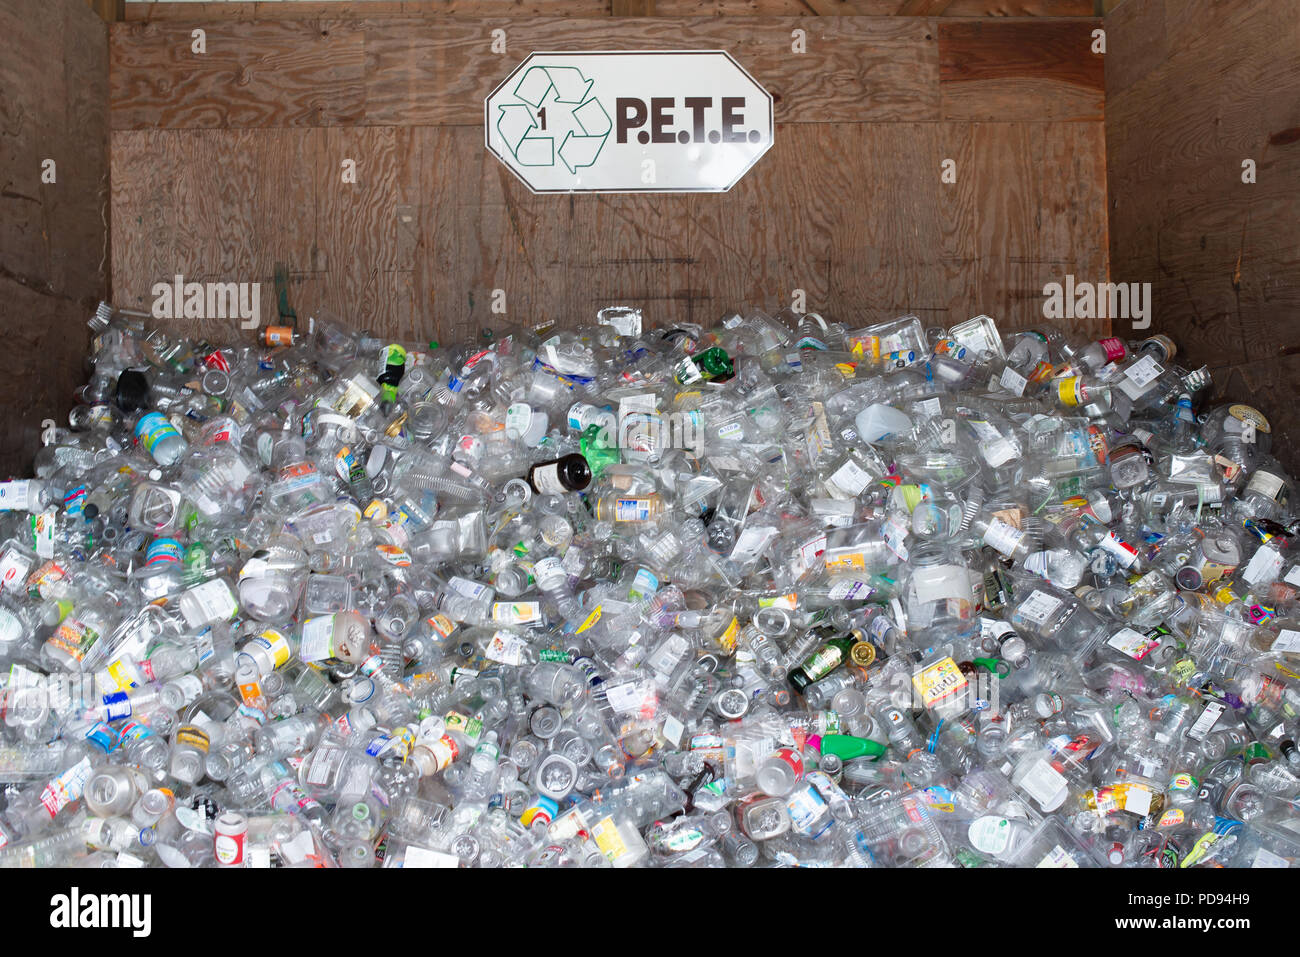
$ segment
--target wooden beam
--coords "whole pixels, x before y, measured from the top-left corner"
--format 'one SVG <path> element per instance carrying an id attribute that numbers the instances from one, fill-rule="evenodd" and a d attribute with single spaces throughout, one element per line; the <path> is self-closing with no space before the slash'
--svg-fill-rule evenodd
<path id="1" fill-rule="evenodd" d="M 126 19 L 126 0 L 86 0 L 89 7 L 105 22 L 120 22 Z"/>
<path id="2" fill-rule="evenodd" d="M 225 20 L 282 20 L 475 17 L 509 17 L 566 16 L 584 18 L 608 16 L 856 16 L 1031 17 L 1093 17 L 1101 0 L 292 0 L 206 0 L 202 2 L 127 2 L 123 0 L 88 0 L 93 3 L 124 3 L 126 21 L 169 21 L 201 22 Z"/>
<path id="3" fill-rule="evenodd" d="M 1103 113 L 1105 82 L 1103 56 L 1092 52 L 1092 32 L 1100 20 L 937 20 L 943 119 L 980 120 L 1075 119 L 1101 120 Z"/>
<path id="4" fill-rule="evenodd" d="M 941 16 L 947 8 L 951 6 L 952 0 L 902 0 L 896 15 L 903 16 Z"/>
<path id="5" fill-rule="evenodd" d="M 111 31 L 113 129 L 482 125 L 484 99 L 527 51 L 551 49 L 728 49 L 774 96 L 777 123 L 972 120 L 1098 120 L 1101 116 L 1101 59 L 1089 51 L 1094 20 L 931 20 L 919 17 L 751 18 L 628 18 L 612 31 L 608 19 L 545 18 L 522 20 L 463 19 L 225 22 L 208 25 L 204 55 L 191 53 L 190 23 L 117 24 Z M 506 28 L 510 43 L 506 55 L 489 54 L 493 29 Z M 806 31 L 808 54 L 792 54 L 789 41 L 794 28 Z"/>

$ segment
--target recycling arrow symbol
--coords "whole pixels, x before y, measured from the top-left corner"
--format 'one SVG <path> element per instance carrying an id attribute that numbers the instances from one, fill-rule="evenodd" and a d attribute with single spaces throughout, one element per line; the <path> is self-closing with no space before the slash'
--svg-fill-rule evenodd
<path id="1" fill-rule="evenodd" d="M 534 167 L 554 166 L 557 158 L 572 173 L 595 162 L 612 128 L 610 117 L 600 102 L 591 92 L 593 81 L 586 79 L 577 67 L 535 65 L 526 70 L 512 91 L 516 102 L 498 105 L 497 130 L 519 165 Z"/>

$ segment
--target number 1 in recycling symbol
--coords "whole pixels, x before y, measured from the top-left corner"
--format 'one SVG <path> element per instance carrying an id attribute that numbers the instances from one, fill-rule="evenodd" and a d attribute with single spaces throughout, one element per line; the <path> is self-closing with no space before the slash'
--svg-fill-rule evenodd
<path id="1" fill-rule="evenodd" d="M 595 162 L 612 128 L 612 123 L 604 107 L 590 92 L 593 81 L 585 79 L 578 68 L 564 66 L 532 66 L 525 72 L 512 92 L 516 101 L 498 106 L 497 129 L 519 166 L 539 167 L 554 166 L 557 159 L 572 173 Z"/>

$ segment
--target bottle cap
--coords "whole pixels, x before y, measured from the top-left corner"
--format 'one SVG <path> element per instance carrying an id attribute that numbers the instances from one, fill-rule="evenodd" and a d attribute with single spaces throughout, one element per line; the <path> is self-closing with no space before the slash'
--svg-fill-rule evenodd
<path id="1" fill-rule="evenodd" d="M 871 665 L 876 660 L 876 649 L 871 643 L 864 641 L 859 641 L 851 646 L 849 653 L 849 657 L 852 663 L 860 667 L 865 668 Z"/>

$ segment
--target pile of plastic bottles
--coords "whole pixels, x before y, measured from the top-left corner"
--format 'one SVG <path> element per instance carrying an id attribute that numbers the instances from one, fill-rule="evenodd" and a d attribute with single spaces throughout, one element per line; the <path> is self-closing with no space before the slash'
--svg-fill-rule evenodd
<path id="1" fill-rule="evenodd" d="M 0 483 L 0 664 L 6 671 L 0 751 L 0 865 L 597 867 L 784 866 L 1285 866 L 1299 859 L 1300 574 L 1291 478 L 1270 454 L 1270 423 L 1252 406 L 1211 402 L 1208 373 L 1181 368 L 1169 339 L 1072 341 L 1052 328 L 1002 335 L 988 316 L 933 330 L 911 316 L 859 329 L 796 313 L 727 315 L 714 328 L 648 329 L 636 309 L 611 306 L 583 329 L 503 329 L 472 344 L 410 348 L 357 333 L 326 317 L 220 349 L 102 305 L 94 317 L 90 374 L 64 429 L 48 425 L 32 479 Z"/>

